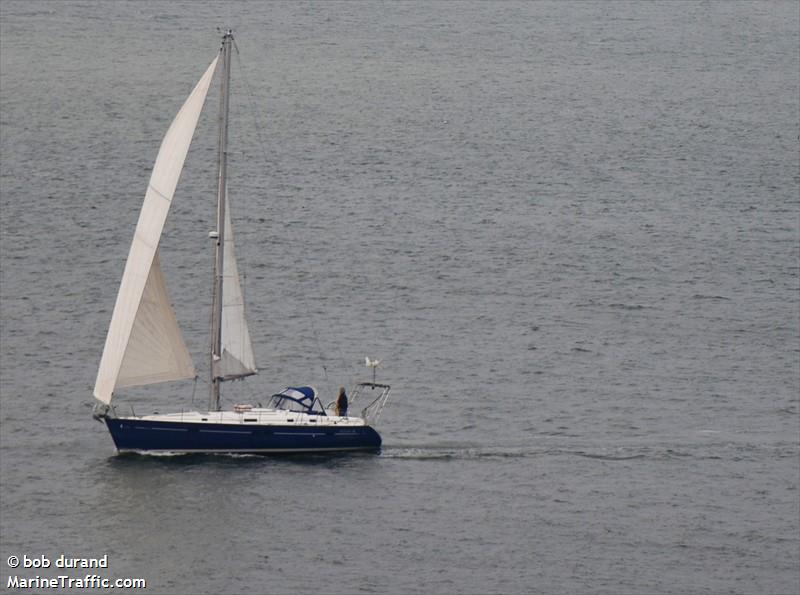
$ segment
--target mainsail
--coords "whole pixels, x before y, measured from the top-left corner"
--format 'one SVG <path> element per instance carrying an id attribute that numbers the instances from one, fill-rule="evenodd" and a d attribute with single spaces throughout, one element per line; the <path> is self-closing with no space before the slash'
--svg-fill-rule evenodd
<path id="1" fill-rule="evenodd" d="M 244 313 L 244 302 L 235 254 L 233 233 L 231 221 L 230 206 L 226 190 L 223 268 L 221 333 L 222 347 L 222 356 L 215 364 L 214 376 L 224 379 L 240 378 L 257 373 L 249 332 Z"/>
<path id="2" fill-rule="evenodd" d="M 152 173 L 127 260 L 104 348 L 93 396 L 109 405 L 115 388 L 190 378 L 196 374 L 170 305 L 163 276 L 156 254 L 164 224 L 217 63 L 216 57 L 189 96 L 173 121 L 162 142 Z M 159 350 L 150 350 L 154 338 L 153 331 L 160 334 L 159 341 L 166 339 Z M 169 352 L 169 357 L 164 356 L 165 350 Z"/>

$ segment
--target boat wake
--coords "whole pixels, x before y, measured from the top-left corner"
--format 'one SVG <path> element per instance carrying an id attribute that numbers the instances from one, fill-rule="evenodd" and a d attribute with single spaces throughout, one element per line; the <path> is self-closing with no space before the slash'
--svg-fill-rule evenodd
<path id="1" fill-rule="evenodd" d="M 448 460 L 455 459 L 459 460 L 470 459 L 499 458 L 523 458 L 537 456 L 546 453 L 543 449 L 507 447 L 450 446 L 434 445 L 427 445 L 423 446 L 395 447 L 383 447 L 380 454 L 381 458 L 416 460 Z"/>
<path id="2" fill-rule="evenodd" d="M 581 446 L 568 447 L 518 446 L 440 445 L 416 445 L 414 446 L 384 446 L 380 453 L 380 458 L 387 459 L 445 461 L 450 460 L 516 459 L 551 457 L 555 456 L 576 457 L 604 462 L 620 462 L 641 460 L 646 461 L 690 458 L 707 459 L 716 459 L 726 455 L 716 449 L 698 445 L 679 449 L 672 445 L 636 445 L 605 447 L 599 446 L 595 447 Z"/>

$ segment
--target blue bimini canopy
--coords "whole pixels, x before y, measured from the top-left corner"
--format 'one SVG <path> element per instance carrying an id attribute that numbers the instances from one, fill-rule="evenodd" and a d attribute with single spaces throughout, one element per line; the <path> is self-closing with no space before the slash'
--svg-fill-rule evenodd
<path id="1" fill-rule="evenodd" d="M 314 415 L 326 415 L 323 407 L 316 395 L 316 391 L 313 387 L 305 386 L 299 387 L 288 387 L 283 391 L 272 396 L 269 404 L 270 408 L 287 410 L 301 412 Z"/>

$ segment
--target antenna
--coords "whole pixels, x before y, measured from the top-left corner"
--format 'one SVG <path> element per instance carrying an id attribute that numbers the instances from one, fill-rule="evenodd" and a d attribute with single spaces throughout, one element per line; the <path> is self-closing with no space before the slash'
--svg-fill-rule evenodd
<path id="1" fill-rule="evenodd" d="M 372 368 L 373 374 L 373 379 L 372 381 L 374 385 L 376 381 L 376 368 L 380 365 L 381 361 L 377 359 L 372 360 L 367 356 L 365 359 L 365 364 L 368 368 Z"/>

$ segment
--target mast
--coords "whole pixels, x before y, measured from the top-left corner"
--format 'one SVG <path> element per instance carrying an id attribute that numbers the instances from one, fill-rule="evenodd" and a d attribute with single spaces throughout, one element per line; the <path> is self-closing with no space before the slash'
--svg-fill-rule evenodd
<path id="1" fill-rule="evenodd" d="M 228 30 L 223 36 L 221 49 L 222 59 L 221 88 L 219 119 L 218 164 L 217 219 L 217 227 L 214 268 L 214 285 L 212 315 L 210 366 L 210 386 L 209 411 L 219 411 L 221 377 L 217 372 L 222 356 L 222 337 L 223 273 L 225 233 L 226 179 L 230 68 L 231 61 L 232 31 Z"/>

